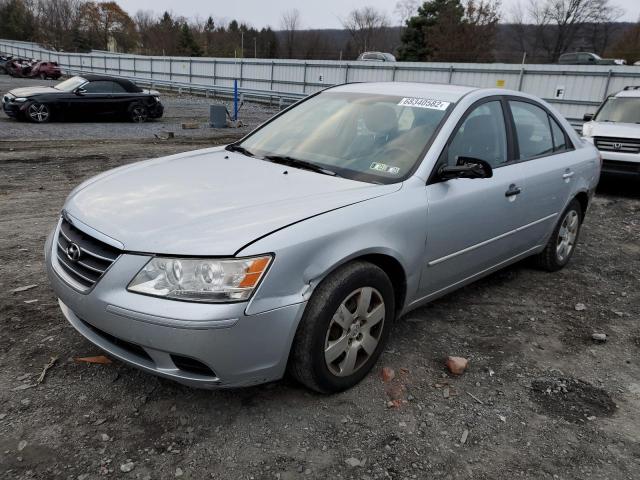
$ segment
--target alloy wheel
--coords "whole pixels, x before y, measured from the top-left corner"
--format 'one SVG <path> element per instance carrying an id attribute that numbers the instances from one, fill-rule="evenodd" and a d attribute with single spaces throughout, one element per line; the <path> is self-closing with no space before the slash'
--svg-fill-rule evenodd
<path id="1" fill-rule="evenodd" d="M 345 298 L 333 316 L 326 335 L 324 352 L 326 365 L 332 374 L 340 377 L 349 376 L 361 368 L 374 353 L 382 337 L 385 317 L 385 304 L 382 296 L 379 291 L 371 287 L 363 287 L 354 291 Z"/>
<path id="2" fill-rule="evenodd" d="M 141 106 L 137 106 L 133 108 L 132 113 L 132 120 L 136 123 L 142 123 L 146 121 L 147 117 L 147 113 L 145 107 Z"/>
<path id="3" fill-rule="evenodd" d="M 29 106 L 28 111 L 29 118 L 33 121 L 39 123 L 46 122 L 50 116 L 49 109 L 46 105 L 42 104 L 33 104 Z"/>
<path id="4" fill-rule="evenodd" d="M 556 249 L 557 260 L 562 263 L 569 257 L 574 247 L 578 233 L 579 223 L 579 214 L 574 210 L 570 210 L 565 216 L 560 226 L 558 234 Z"/>

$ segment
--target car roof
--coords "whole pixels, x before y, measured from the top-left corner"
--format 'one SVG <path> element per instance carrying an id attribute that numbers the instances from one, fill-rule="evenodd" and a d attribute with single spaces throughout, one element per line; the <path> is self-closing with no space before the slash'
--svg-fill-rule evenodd
<path id="1" fill-rule="evenodd" d="M 456 102 L 461 98 L 468 93 L 479 89 L 472 87 L 444 84 L 401 82 L 368 82 L 364 83 L 352 83 L 336 86 L 329 89 L 330 92 L 346 92 L 368 94 L 382 94 L 408 97 L 431 98 L 452 102 Z"/>
<path id="2" fill-rule="evenodd" d="M 142 92 L 142 89 L 129 80 L 110 76 L 106 75 L 90 74 L 83 74 L 78 75 L 88 81 L 111 81 L 115 82 L 119 84 L 128 92 Z"/>
<path id="3" fill-rule="evenodd" d="M 640 86 L 637 86 L 633 85 L 635 86 L 630 86 L 621 91 L 618 92 L 613 96 L 618 97 L 629 97 L 636 98 L 640 97 Z"/>

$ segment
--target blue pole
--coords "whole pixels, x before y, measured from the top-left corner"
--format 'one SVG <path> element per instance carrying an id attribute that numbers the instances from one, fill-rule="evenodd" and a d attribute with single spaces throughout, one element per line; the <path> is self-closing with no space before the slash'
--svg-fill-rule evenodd
<path id="1" fill-rule="evenodd" d="M 237 80 L 238 79 L 234 80 L 234 121 L 237 121 L 238 117 L 238 82 Z"/>

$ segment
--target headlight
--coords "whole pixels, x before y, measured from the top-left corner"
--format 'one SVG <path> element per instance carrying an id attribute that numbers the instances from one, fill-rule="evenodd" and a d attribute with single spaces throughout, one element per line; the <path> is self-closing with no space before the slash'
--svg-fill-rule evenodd
<path id="1" fill-rule="evenodd" d="M 152 97 L 157 101 L 155 102 L 160 102 L 160 98 L 161 97 L 157 96 Z"/>
<path id="2" fill-rule="evenodd" d="M 587 123 L 583 124 L 582 129 L 582 135 L 585 137 L 591 137 L 593 132 L 593 124 L 589 122 L 590 123 Z"/>
<path id="3" fill-rule="evenodd" d="M 150 260 L 138 273 L 128 286 L 128 290 L 132 292 L 167 298 L 199 302 L 230 302 L 247 300 L 259 283 L 272 260 L 272 256 L 267 256 L 239 259 L 185 259 L 156 257 Z"/>
<path id="4" fill-rule="evenodd" d="M 17 103 L 23 103 L 27 101 L 28 99 L 24 97 L 18 97 L 13 100 L 13 101 Z"/>

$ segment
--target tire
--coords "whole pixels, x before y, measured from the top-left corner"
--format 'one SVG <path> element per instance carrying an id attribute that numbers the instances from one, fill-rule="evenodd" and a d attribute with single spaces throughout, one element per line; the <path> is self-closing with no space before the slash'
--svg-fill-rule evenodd
<path id="1" fill-rule="evenodd" d="M 395 316 L 395 303 L 393 287 L 388 277 L 382 269 L 368 262 L 357 261 L 348 264 L 333 272 L 317 286 L 306 308 L 295 336 L 289 361 L 289 372 L 298 381 L 310 389 L 323 393 L 332 393 L 346 390 L 361 381 L 373 367 L 382 352 Z"/>
<path id="2" fill-rule="evenodd" d="M 580 203 L 574 198 L 562 214 L 544 250 L 535 257 L 537 265 L 541 268 L 550 272 L 555 272 L 565 267 L 571 258 L 576 247 L 583 218 L 583 213 Z"/>
<path id="3" fill-rule="evenodd" d="M 24 116 L 27 120 L 34 123 L 46 123 L 50 121 L 51 117 L 51 112 L 50 108 L 47 104 L 37 103 L 39 102 L 34 102 L 27 106 Z"/>
<path id="4" fill-rule="evenodd" d="M 147 107 L 140 103 L 133 103 L 129 108 L 129 118 L 132 122 L 137 123 L 142 123 L 146 122 L 149 116 Z"/>

